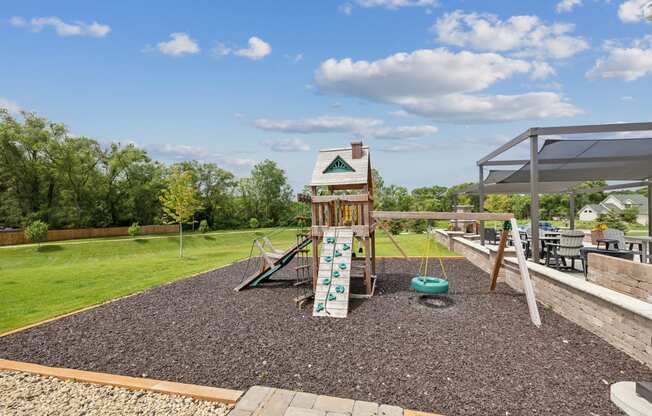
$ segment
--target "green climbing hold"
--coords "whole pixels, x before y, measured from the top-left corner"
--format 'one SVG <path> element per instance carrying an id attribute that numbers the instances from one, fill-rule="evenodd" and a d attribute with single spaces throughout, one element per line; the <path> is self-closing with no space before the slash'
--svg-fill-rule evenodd
<path id="1" fill-rule="evenodd" d="M 335 237 L 327 237 L 326 240 L 327 243 L 331 244 L 335 243 Z"/>
<path id="2" fill-rule="evenodd" d="M 336 295 L 332 293 L 329 293 L 327 298 L 329 301 L 333 301 L 336 300 Z"/>
<path id="3" fill-rule="evenodd" d="M 323 281 L 323 285 L 330 285 L 331 281 L 331 279 L 329 278 L 325 278 Z"/>
<path id="4" fill-rule="evenodd" d="M 323 303 L 318 303 L 316 307 L 316 311 L 319 312 L 323 311 L 324 310 L 324 306 Z"/>
<path id="5" fill-rule="evenodd" d="M 342 254 L 340 251 L 336 250 L 334 255 L 335 257 L 339 257 L 343 255 Z"/>
<path id="6" fill-rule="evenodd" d="M 345 263 L 341 263 L 337 266 L 342 270 L 345 270 L 347 268 L 347 264 Z"/>
<path id="7" fill-rule="evenodd" d="M 336 270 L 332 272 L 332 276 L 336 278 L 340 277 L 340 272 Z"/>
<path id="8" fill-rule="evenodd" d="M 344 293 L 345 289 L 346 288 L 342 285 L 337 285 L 336 288 L 336 292 L 339 293 Z"/>
<path id="9" fill-rule="evenodd" d="M 344 245 L 343 243 L 343 250 L 345 250 L 345 251 L 350 249 L 350 245 L 345 243 Z"/>
<path id="10" fill-rule="evenodd" d="M 329 263 L 333 261 L 333 257 L 331 256 L 325 256 L 324 259 L 327 263 Z"/>

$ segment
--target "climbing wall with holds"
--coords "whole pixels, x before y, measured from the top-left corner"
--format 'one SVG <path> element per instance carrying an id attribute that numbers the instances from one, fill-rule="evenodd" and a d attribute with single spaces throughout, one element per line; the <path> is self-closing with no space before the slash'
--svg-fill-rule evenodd
<path id="1" fill-rule="evenodd" d="M 349 228 L 332 227 L 325 229 L 321 251 L 313 311 L 313 316 L 323 316 L 339 318 L 346 318 L 348 313 L 349 294 L 350 286 L 352 249 L 353 241 L 353 231 Z"/>

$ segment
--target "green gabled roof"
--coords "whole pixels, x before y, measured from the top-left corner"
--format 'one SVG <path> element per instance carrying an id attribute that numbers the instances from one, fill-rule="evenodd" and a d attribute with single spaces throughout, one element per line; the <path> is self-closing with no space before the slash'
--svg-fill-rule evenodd
<path id="1" fill-rule="evenodd" d="M 326 168 L 323 172 L 324 174 L 329 173 L 337 173 L 352 172 L 356 172 L 343 158 L 338 155 Z"/>

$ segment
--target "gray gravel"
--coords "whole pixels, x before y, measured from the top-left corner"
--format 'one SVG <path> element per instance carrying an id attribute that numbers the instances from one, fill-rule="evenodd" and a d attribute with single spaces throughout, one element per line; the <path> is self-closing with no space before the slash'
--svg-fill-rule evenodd
<path id="1" fill-rule="evenodd" d="M 548 309 L 541 307 L 543 325 L 539 330 L 531 324 L 524 297 L 501 283 L 495 294 L 488 294 L 489 275 L 467 261 L 447 260 L 452 306 L 444 309 L 429 309 L 408 287 L 419 265 L 418 260 L 396 259 L 378 262 L 380 279 L 374 298 L 353 302 L 347 319 L 313 318 L 311 307 L 298 312 L 292 300 L 301 290 L 289 284 L 275 283 L 237 293 L 232 290 L 242 278 L 243 262 L 142 293 L 0 339 L 0 357 L 58 367 L 73 368 L 243 390 L 255 384 L 384 403 L 450 415 L 620 415 L 609 399 L 609 383 L 652 378 L 652 371 L 599 338 Z M 292 272 L 291 264 L 282 271 L 288 278 Z M 431 273 L 438 273 L 438 263 L 433 264 Z"/>
<path id="2" fill-rule="evenodd" d="M 182 415 L 205 416 L 212 415 L 225 416 L 230 408 L 223 404 L 155 393 L 129 390 L 115 387 L 94 385 L 18 372 L 0 371 L 0 415 L 88 415 Z"/>

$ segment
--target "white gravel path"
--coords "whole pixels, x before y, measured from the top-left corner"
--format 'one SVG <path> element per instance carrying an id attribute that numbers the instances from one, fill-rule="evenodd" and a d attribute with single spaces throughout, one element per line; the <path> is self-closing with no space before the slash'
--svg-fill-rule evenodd
<path id="1" fill-rule="evenodd" d="M 87 384 L 20 372 L 0 371 L 0 416 L 19 415 L 186 415 L 200 416 L 209 415 L 225 416 L 231 408 L 223 404 L 196 400 L 189 398 L 139 391 L 132 391 L 121 388 Z"/>

